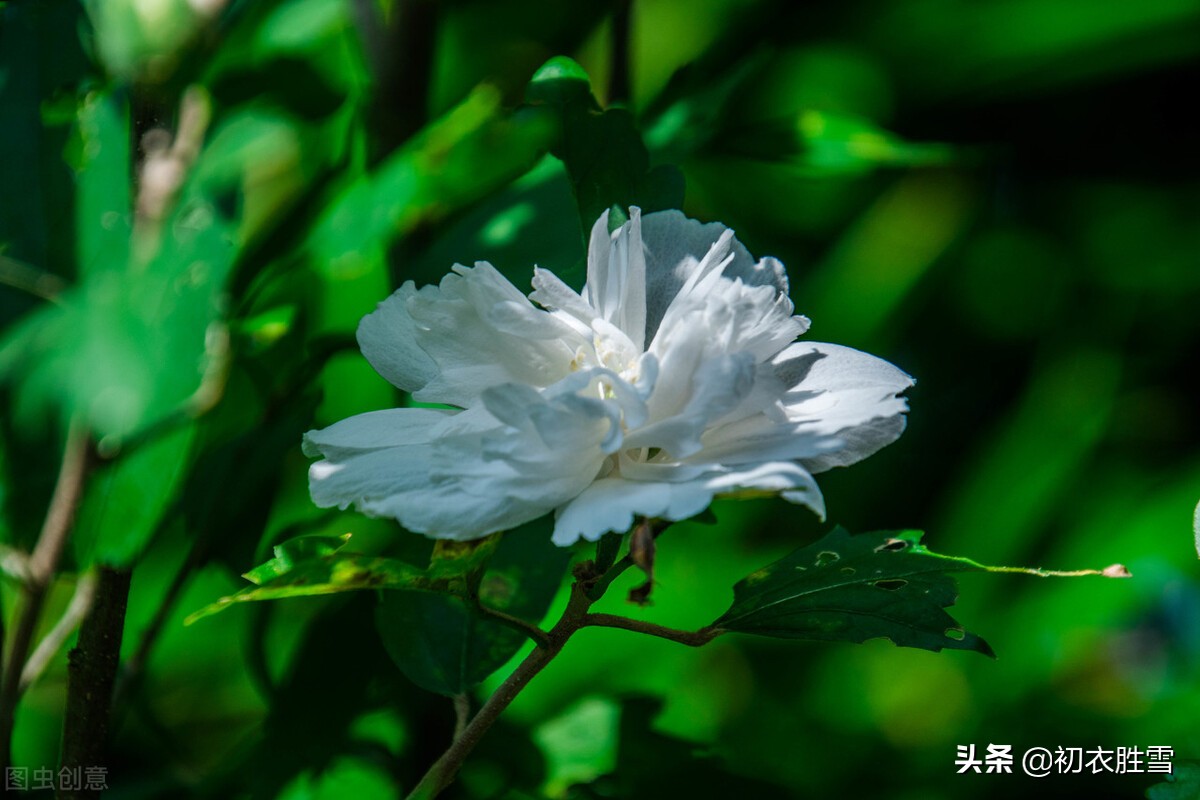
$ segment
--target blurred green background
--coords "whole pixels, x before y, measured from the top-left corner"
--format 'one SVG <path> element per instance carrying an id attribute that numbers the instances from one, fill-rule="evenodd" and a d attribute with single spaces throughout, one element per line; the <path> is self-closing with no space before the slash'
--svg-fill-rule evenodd
<path id="1" fill-rule="evenodd" d="M 79 571 L 96 562 L 133 566 L 108 797 L 387 798 L 410 786 L 451 737 L 451 702 L 409 683 L 381 648 L 369 593 L 242 607 L 184 628 L 185 615 L 244 584 L 238 575 L 268 557 L 270 544 L 301 533 L 352 533 L 362 548 L 420 555 L 424 542 L 384 521 L 316 510 L 308 499 L 301 433 L 399 400 L 356 351 L 356 323 L 404 279 L 435 283 L 453 263 L 489 260 L 525 289 L 536 263 L 580 285 L 584 250 L 581 215 L 543 107 L 521 106 L 528 80 L 549 57 L 568 54 L 587 69 L 600 102 L 620 108 L 596 151 L 643 176 L 634 125 L 655 164 L 681 170 L 688 216 L 727 223 L 754 255 L 776 255 L 788 266 L 796 308 L 814 321 L 810 337 L 857 347 L 889 359 L 916 377 L 906 435 L 866 463 L 820 476 L 831 520 L 853 530 L 921 528 L 931 549 L 993 563 L 1068 569 L 1126 563 L 1133 581 L 964 575 L 955 617 L 990 641 L 1000 657 L 902 650 L 881 639 L 859 646 L 793 644 L 727 635 L 700 651 L 611 629 L 582 631 L 492 731 L 446 797 L 1005 797 L 1036 788 L 1060 797 L 1140 797 L 1157 776 L 955 775 L 956 745 L 1175 747 L 1176 761 L 1200 757 L 1200 592 L 1190 522 L 1200 491 L 1196 380 L 1200 342 L 1200 159 L 1192 116 L 1200 83 L 1200 9 L 1193 0 L 860 0 L 814 5 L 765 0 L 628 0 L 609 3 L 398 0 L 12 0 L 0 3 L 0 536 L 6 555 L 31 548 L 50 497 L 68 417 L 86 418 L 102 452 L 44 617 L 45 630 L 69 603 Z M 660 539 L 654 605 L 637 610 L 614 590 L 601 609 L 693 629 L 724 611 L 734 582 L 826 529 L 801 508 L 762 500 L 716 504 L 717 525 L 678 524 Z M 34 767 L 57 764 L 66 669 L 61 653 L 19 706 L 13 763 Z M 136 175 L 148 153 L 185 176 L 164 213 L 129 210 L 148 193 Z M 185 132 L 197 118 L 194 146 L 175 147 L 156 128 Z M 17 584 L 5 578 L 2 603 L 10 633 Z"/>

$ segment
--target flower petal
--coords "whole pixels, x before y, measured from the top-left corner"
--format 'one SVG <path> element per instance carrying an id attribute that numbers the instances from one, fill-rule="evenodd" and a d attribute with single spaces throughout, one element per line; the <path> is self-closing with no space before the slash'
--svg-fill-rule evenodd
<path id="1" fill-rule="evenodd" d="M 790 345 L 773 360 L 776 376 L 790 387 L 781 399 L 780 414 L 763 413 L 742 418 L 708 429 L 702 439 L 703 448 L 685 460 L 689 463 L 739 464 L 780 459 L 799 460 L 811 473 L 856 463 L 896 440 L 904 430 L 907 402 L 897 395 L 913 385 L 913 379 L 890 363 L 852 348 L 823 343 L 803 342 Z"/>
<path id="2" fill-rule="evenodd" d="M 391 409 L 369 412 L 351 417 L 320 430 L 310 431 L 303 436 L 302 449 L 306 456 L 344 457 L 357 452 L 404 445 L 428 443 L 439 429 L 439 425 L 456 412 L 446 410 L 413 408 L 409 409 Z"/>
<path id="3" fill-rule="evenodd" d="M 631 206 L 629 220 L 609 235 L 608 228 L 609 213 L 605 211 L 593 226 L 589 244 L 587 278 L 582 298 L 596 310 L 599 317 L 619 328 L 640 352 L 644 349 L 646 340 L 646 256 L 642 242 L 641 210 Z"/>
<path id="4" fill-rule="evenodd" d="M 716 495 L 745 490 L 778 492 L 789 501 L 809 506 L 824 520 L 824 501 L 811 475 L 801 467 L 789 461 L 754 465 L 743 469 L 716 469 L 686 480 L 675 482 L 665 481 L 655 482 L 628 480 L 620 476 L 599 479 L 558 511 L 552 541 L 561 546 L 571 545 L 580 538 L 593 542 L 609 531 L 622 532 L 629 530 L 638 516 L 672 520 L 687 519 L 703 511 Z"/>
<path id="5" fill-rule="evenodd" d="M 363 353 L 382 376 L 420 401 L 446 403 L 463 407 L 473 404 L 486 388 L 509 382 L 544 388 L 568 374 L 574 353 L 584 339 L 568 325 L 551 313 L 535 307 L 522 293 L 490 265 L 482 261 L 473 268 L 459 266 L 436 287 L 427 286 L 417 291 L 409 281 L 360 323 L 358 337 Z"/>
<path id="6" fill-rule="evenodd" d="M 646 214 L 641 221 L 641 235 L 646 253 L 646 342 L 653 341 L 668 308 L 691 279 L 693 285 L 712 271 L 730 279 L 738 279 L 747 286 L 772 286 L 777 294 L 787 298 L 788 282 L 783 265 L 773 258 L 765 258 L 756 263 L 748 251 L 734 236 L 732 231 L 720 223 L 703 223 L 687 218 L 680 211 L 670 210 Z"/>
<path id="7" fill-rule="evenodd" d="M 598 399 L 567 395 L 551 398 L 528 387 L 508 384 L 487 389 L 481 406 L 461 412 L 440 412 L 436 420 L 424 409 L 403 409 L 411 414 L 404 431 L 386 440 L 393 444 L 371 449 L 360 449 L 371 442 L 368 431 L 386 419 L 369 414 L 308 435 L 309 448 L 326 456 L 310 468 L 310 493 L 319 507 L 353 505 L 367 515 L 393 517 L 410 530 L 440 538 L 473 539 L 535 519 L 570 500 L 591 483 L 606 460 L 600 446 L 615 425 L 611 409 Z M 420 431 L 421 422 L 433 423 Z"/>

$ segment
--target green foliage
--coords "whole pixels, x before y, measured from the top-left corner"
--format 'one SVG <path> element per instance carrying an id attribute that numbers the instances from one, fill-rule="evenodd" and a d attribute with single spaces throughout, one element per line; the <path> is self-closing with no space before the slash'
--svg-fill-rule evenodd
<path id="1" fill-rule="evenodd" d="M 465 596 L 452 597 L 408 592 L 384 592 L 376 611 L 376 624 L 387 652 L 408 678 L 426 690 L 450 696 L 465 693 L 502 666 L 527 642 L 527 634 L 488 617 L 477 605 L 535 624 L 544 616 L 561 583 L 570 553 L 551 544 L 549 520 L 543 519 L 489 539 L 485 545 L 473 548 L 470 557 L 474 559 L 466 571 L 469 589 Z M 445 559 L 437 559 L 437 547 L 431 570 L 448 568 Z M 495 550 L 479 558 L 479 550 Z"/>
<path id="2" fill-rule="evenodd" d="M 196 423 L 191 423 L 151 440 L 97 470 L 90 482 L 87 493 L 81 506 L 72 540 L 76 562 L 81 565 L 100 563 L 116 566 L 133 565 L 164 522 L 170 519 L 166 512 L 176 497 L 186 473 L 187 456 L 196 434 Z"/>
<path id="3" fill-rule="evenodd" d="M 651 168 L 649 154 L 638 132 L 632 115 L 628 110 L 617 108 L 602 110 L 594 98 L 586 72 L 571 59 L 560 56 L 550 60 L 535 73 L 526 91 L 526 100 L 536 106 L 552 108 L 559 123 L 559 134 L 551 152 L 565 163 L 577 203 L 582 227 L 585 234 L 601 213 L 611 207 L 639 206 L 646 212 L 682 206 L 684 189 L 683 175 L 676 168 L 666 165 Z"/>
<path id="4" fill-rule="evenodd" d="M 454 570 L 442 570 L 435 564 L 424 571 L 398 559 L 371 556 L 341 550 L 349 538 L 343 537 L 303 537 L 275 546 L 275 558 L 242 575 L 258 587 L 249 588 L 223 598 L 195 612 L 186 620 L 191 623 L 238 603 L 340 593 L 368 589 L 393 589 L 463 595 L 467 593 L 466 576 Z"/>
<path id="5" fill-rule="evenodd" d="M 80 283 L 62 295 L 61 302 L 33 314 L 0 342 L 0 378 L 20 381 L 20 401 L 26 409 L 57 408 L 63 420 L 78 418 L 99 438 L 112 437 L 109 447 L 185 411 L 188 404 L 206 404 L 215 399 L 199 392 L 207 380 L 214 392 L 227 353 L 225 332 L 220 319 L 221 293 L 235 253 L 235 222 L 223 214 L 215 193 L 223 187 L 192 179 L 181 188 L 179 200 L 165 219 L 154 219 L 157 210 L 142 209 L 141 228 L 130 225 L 134 210 L 127 179 L 130 173 L 127 99 L 116 91 L 87 97 L 78 111 L 80 190 L 77 221 Z M 172 190 L 158 186 L 165 202 Z"/>
<path id="6" fill-rule="evenodd" d="M 563 581 L 569 554 L 550 546 L 545 526 L 460 549 L 309 501 L 300 437 L 351 413 L 404 404 L 356 352 L 355 324 L 401 281 L 436 282 L 453 263 L 488 259 L 523 288 L 535 263 L 581 285 L 584 232 L 607 207 L 674 208 L 731 225 L 754 254 L 780 256 L 814 336 L 879 353 L 917 377 L 907 432 L 897 445 L 850 469 L 820 476 L 831 517 L 854 531 L 906 522 L 936 533 L 939 548 L 999 563 L 1095 564 L 1127 559 L 1139 578 L 1127 583 L 971 576 L 988 568 L 928 552 L 908 533 L 904 551 L 876 550 L 887 534 L 846 535 L 802 548 L 740 584 L 720 627 L 759 636 L 723 636 L 702 650 L 595 627 L 579 633 L 485 739 L 447 797 L 842 796 L 850 785 L 876 795 L 1003 798 L 1047 782 L 947 780 L 954 744 L 1176 745 L 1175 776 L 1149 789 L 1151 799 L 1195 796 L 1195 767 L 1184 759 L 1200 708 L 1195 676 L 1198 588 L 1187 530 L 1200 484 L 1194 382 L 1200 169 L 1187 116 L 1199 51 L 1194 0 L 1088 6 L 1067 2 L 789 4 L 725 0 L 630 2 L 628 106 L 604 107 L 614 87 L 615 25 L 609 4 L 346 2 L 342 0 L 9 0 L 0 4 L 0 519 L 4 630 L 15 631 L 21 561 L 34 546 L 50 501 L 68 419 L 85 420 L 100 448 L 35 638 L 62 616 L 81 571 L 101 562 L 134 568 L 112 751 L 112 795 L 296 797 L 397 794 L 409 788 L 454 733 L 447 693 L 482 699 L 528 636 L 475 604 L 537 623 Z M 819 534 L 817 523 L 782 502 L 718 503 L 715 526 L 679 525 L 660 543 L 652 608 L 624 606 L 631 570 L 597 608 L 688 630 L 724 612 L 725 586 Z M 158 223 L 137 212 L 147 145 L 177 135 L 190 86 L 212 115 Z M 67 642 L 19 706 L 13 763 L 33 769 L 58 763 Z M 787 640 L 884 638 L 919 646 L 984 650 L 947 615 L 954 570 L 967 573 L 955 616 L 979 621 L 1002 660 L 938 657 L 909 648 L 806 647 Z M 1063 797 L 1136 794 L 1154 776 L 1102 775 L 1053 783 Z M 183 617 L 226 593 L 241 601 L 285 597 L 184 628 Z"/>
<path id="7" fill-rule="evenodd" d="M 938 651 L 944 648 L 973 650 L 994 657 L 991 647 L 981 638 L 964 630 L 943 608 L 953 604 L 958 594 L 954 582 L 945 572 L 978 569 L 972 562 L 934 554 L 920 544 L 921 533 L 911 531 L 853 534 L 836 527 L 829 535 L 746 577 L 734 587 L 735 599 L 729 610 L 713 624 L 718 629 L 789 639 L 860 642 L 879 637 L 890 638 L 895 644 Z"/>
<path id="8" fill-rule="evenodd" d="M 549 144 L 553 129 L 549 116 L 533 108 L 511 112 L 502 108 L 500 93 L 485 85 L 387 159 L 373 174 L 362 176 L 343 189 L 318 220 L 308 241 L 316 264 L 334 276 L 348 277 L 363 273 L 372 259 L 383 260 L 387 245 L 397 237 L 444 218 L 458 208 L 476 201 L 530 169 Z"/>

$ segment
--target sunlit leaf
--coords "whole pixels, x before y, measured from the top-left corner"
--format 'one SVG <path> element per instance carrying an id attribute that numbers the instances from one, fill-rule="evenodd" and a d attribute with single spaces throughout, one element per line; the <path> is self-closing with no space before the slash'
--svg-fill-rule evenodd
<path id="1" fill-rule="evenodd" d="M 20 401 L 25 411 L 56 408 L 63 419 L 80 418 L 112 450 L 124 438 L 141 432 L 172 415 L 207 407 L 219 397 L 227 338 L 221 322 L 222 290 L 236 252 L 235 226 L 208 187 L 195 180 L 186 182 L 158 232 L 152 224 L 141 234 L 139 255 L 130 255 L 128 232 L 120 208 L 102 198 L 101 186 L 81 208 L 78 219 L 80 251 L 81 267 L 82 283 L 62 295 L 61 302 L 27 318 L 0 342 L 0 377 L 19 380 Z M 86 149 L 96 149 L 83 171 L 99 170 L 105 181 L 126 171 L 129 143 L 118 146 L 125 105 L 115 94 L 86 104 L 78 122 Z M 131 201 L 127 189 L 113 187 L 113 197 L 123 203 Z M 99 149 L 88 143 L 93 133 Z"/>
<path id="2" fill-rule="evenodd" d="M 430 577 L 425 571 L 397 559 L 337 551 L 328 555 L 309 558 L 285 567 L 275 559 L 247 573 L 249 581 L 261 581 L 258 586 L 224 597 L 189 616 L 186 622 L 189 624 L 239 603 L 331 594 L 370 589 L 388 589 L 455 594 L 465 593 L 465 582 L 462 578 Z"/>
<path id="3" fill-rule="evenodd" d="M 267 582 L 280 577 L 297 568 L 302 568 L 305 561 L 331 556 L 347 544 L 352 535 L 347 534 L 340 536 L 303 536 L 288 540 L 274 547 L 274 558 L 245 573 L 242 577 L 260 586 Z"/>
<path id="4" fill-rule="evenodd" d="M 352 182 L 326 210 L 311 233 L 310 244 L 315 265 L 332 276 L 349 279 L 363 273 L 373 258 L 379 258 L 391 241 L 422 224 L 438 220 L 492 192 L 532 168 L 547 149 L 554 129 L 551 118 L 544 110 L 525 108 L 512 113 L 501 108 L 499 92 L 493 87 L 481 86 L 448 114 L 428 126 L 381 165 L 375 172 Z"/>

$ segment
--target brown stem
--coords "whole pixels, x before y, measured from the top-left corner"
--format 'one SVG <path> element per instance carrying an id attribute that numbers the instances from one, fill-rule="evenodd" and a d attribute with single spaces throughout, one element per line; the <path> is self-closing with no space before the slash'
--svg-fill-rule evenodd
<path id="1" fill-rule="evenodd" d="M 63 734 L 61 767 L 77 774 L 106 765 L 106 751 L 113 694 L 123 633 L 131 575 L 130 570 L 99 567 L 95 598 L 90 612 L 81 625 L 77 646 L 69 653 L 67 695 Z M 99 797 L 102 792 L 93 788 L 68 789 L 62 786 L 57 796 L 58 800 L 79 800 Z"/>
<path id="2" fill-rule="evenodd" d="M 548 634 L 549 644 L 545 647 L 535 648 L 516 668 L 488 699 L 446 751 L 429 769 L 408 796 L 408 800 L 428 800 L 435 797 L 451 783 L 465 760 L 486 732 L 523 689 L 561 650 L 568 638 L 580 628 L 591 602 L 583 589 L 583 582 L 573 584 L 571 597 L 561 618 Z"/>
<path id="3" fill-rule="evenodd" d="M 607 627 L 631 631 L 669 640 L 692 647 L 703 646 L 722 634 L 723 630 L 715 628 L 702 628 L 696 631 L 684 631 L 616 615 L 600 613 L 589 613 L 584 616 L 583 627 Z"/>
<path id="4" fill-rule="evenodd" d="M 408 800 L 431 800 L 450 785 L 467 757 L 502 713 L 537 674 L 558 655 L 569 638 L 581 628 L 591 625 L 623 628 L 677 641 L 699 647 L 724 631 L 713 629 L 703 629 L 694 633 L 678 631 L 649 623 L 642 623 L 607 614 L 589 614 L 588 610 L 619 575 L 635 563 L 631 556 L 627 556 L 601 573 L 591 561 L 581 563 L 576 567 L 569 601 L 561 617 L 551 630 L 543 633 L 545 640 L 526 657 L 495 691 L 465 726 L 459 725 L 451 745 L 426 772 L 408 796 Z M 671 523 L 658 520 L 640 520 L 639 524 L 650 526 L 651 536 L 656 536 Z M 457 713 L 462 714 L 460 699 L 455 697 Z"/>
<path id="5" fill-rule="evenodd" d="M 471 710 L 471 702 L 470 695 L 466 692 L 456 695 L 452 698 L 456 717 L 453 737 L 454 741 L 460 738 L 470 720 Z"/>
<path id="6" fill-rule="evenodd" d="M 45 598 L 74 521 L 82 495 L 91 450 L 89 434 L 77 419 L 69 426 L 61 467 L 45 520 L 37 542 L 27 564 L 27 579 L 22 588 L 22 598 L 0 686 L 0 760 L 5 770 L 11 763 L 11 750 L 16 706 L 21 694 L 21 678 L 38 624 Z"/>
<path id="7" fill-rule="evenodd" d="M 476 597 L 470 603 L 471 608 L 481 616 L 491 619 L 521 633 L 535 642 L 538 647 L 546 647 L 549 643 L 548 634 L 538 626 L 516 616 L 488 607 Z"/>

